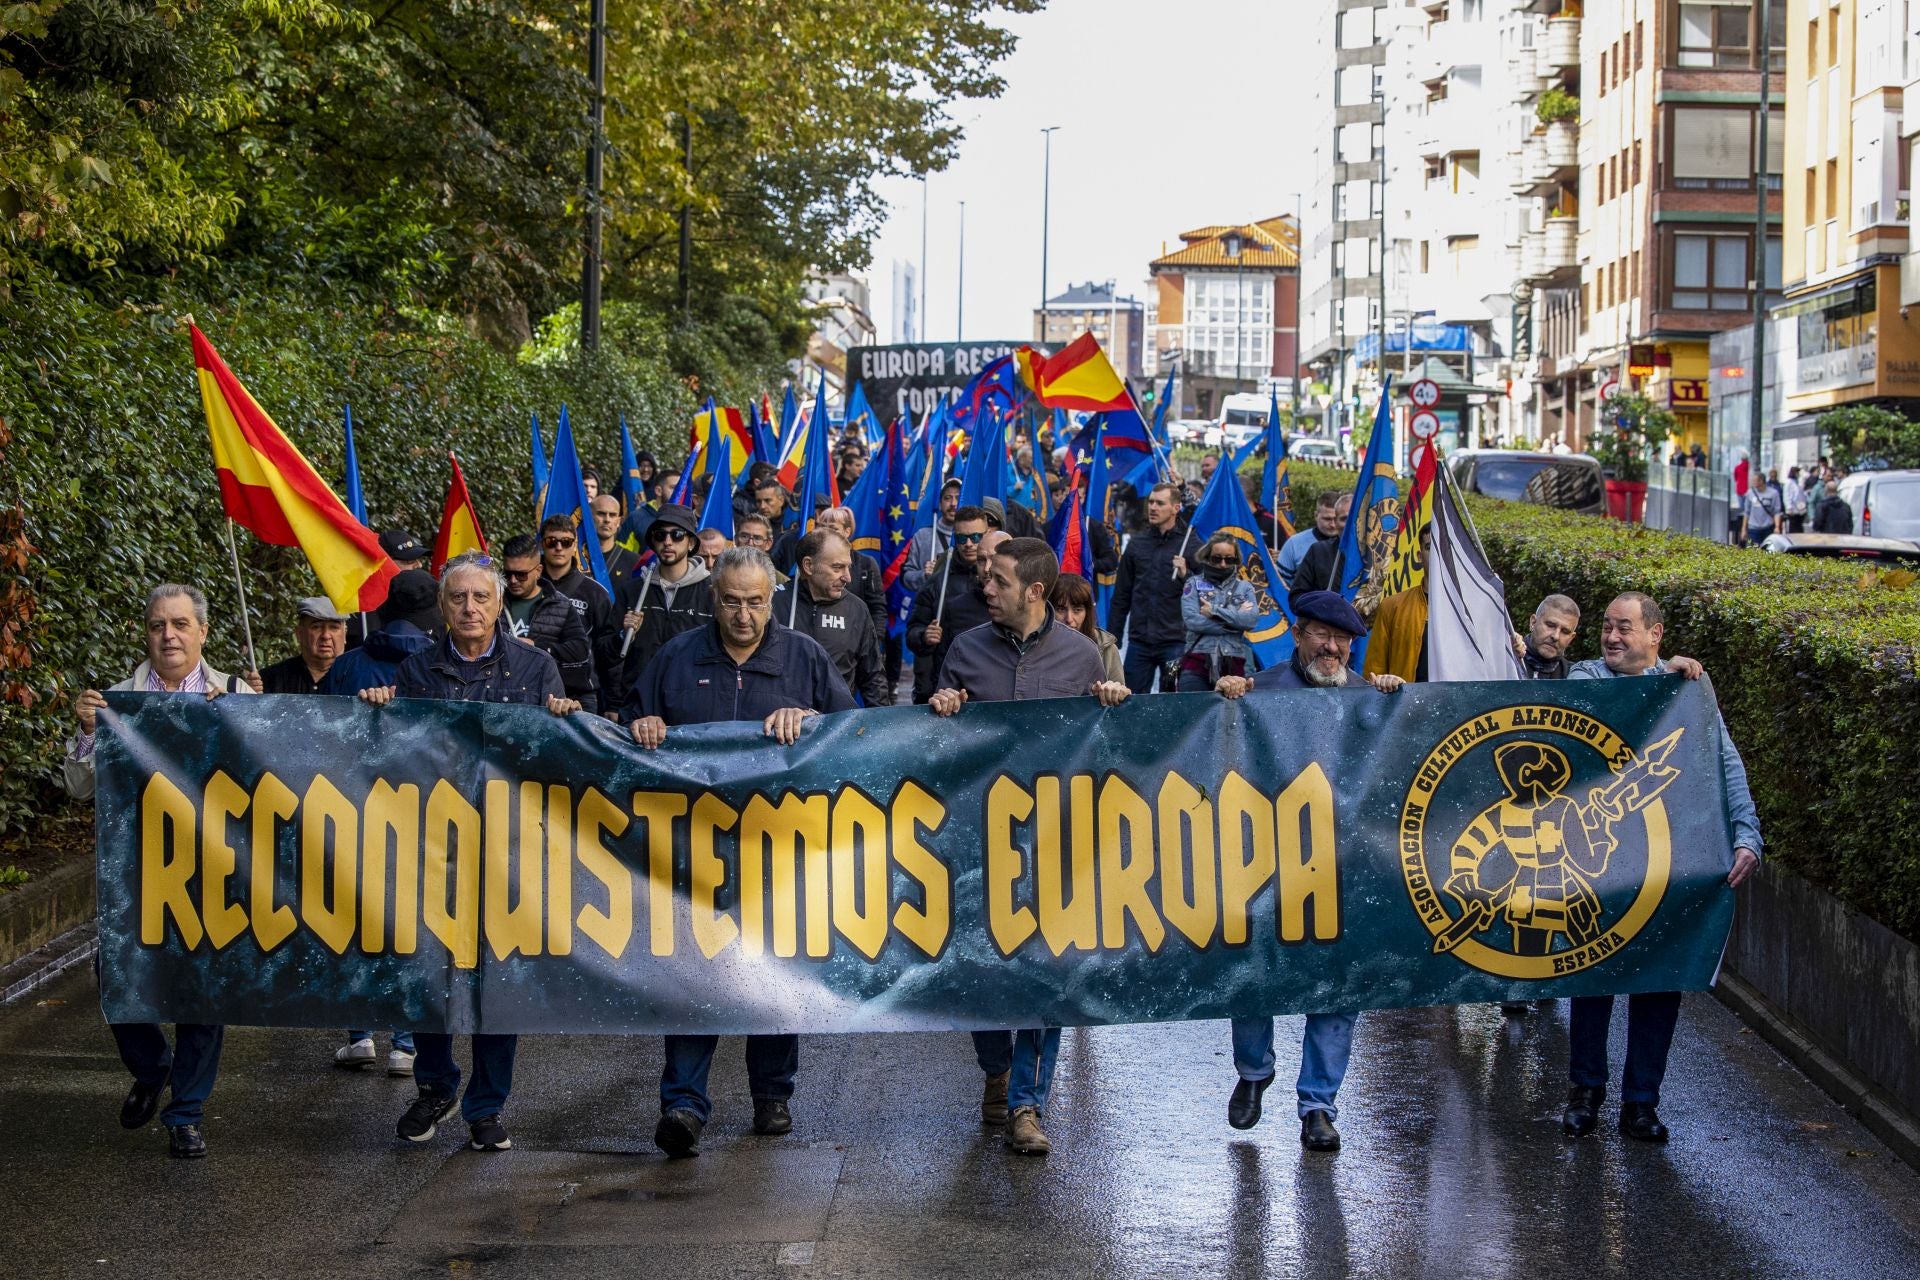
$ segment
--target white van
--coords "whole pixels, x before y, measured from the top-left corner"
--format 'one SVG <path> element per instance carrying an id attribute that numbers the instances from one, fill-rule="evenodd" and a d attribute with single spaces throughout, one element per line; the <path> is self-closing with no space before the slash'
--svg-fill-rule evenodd
<path id="1" fill-rule="evenodd" d="M 1852 510 L 1856 535 L 1920 541 L 1920 469 L 1856 470 L 1840 482 L 1838 494 Z"/>
<path id="2" fill-rule="evenodd" d="M 1272 403 L 1268 396 L 1255 393 L 1235 393 L 1224 398 L 1216 424 L 1225 447 L 1238 448 L 1267 428 Z"/>

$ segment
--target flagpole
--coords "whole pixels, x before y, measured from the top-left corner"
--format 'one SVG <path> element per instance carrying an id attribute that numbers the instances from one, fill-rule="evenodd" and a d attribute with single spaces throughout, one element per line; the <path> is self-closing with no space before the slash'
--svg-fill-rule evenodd
<path id="1" fill-rule="evenodd" d="M 957 543 L 950 543 L 947 554 L 943 562 L 942 574 L 936 607 L 935 625 L 942 625 L 945 601 L 952 563 L 957 551 Z"/>
<path id="2" fill-rule="evenodd" d="M 240 614 L 243 630 L 243 635 L 250 672 L 258 672 L 259 668 L 255 655 L 245 592 L 233 529 L 235 523 L 229 517 L 226 522 L 227 537 L 240 605 Z"/>
<path id="3" fill-rule="evenodd" d="M 644 616 L 645 600 L 654 576 L 655 565 L 650 564 L 643 578 L 642 590 L 638 598 L 639 610 Z M 627 629 L 619 653 L 619 657 L 624 660 L 633 640 L 637 633 L 638 628 Z"/>

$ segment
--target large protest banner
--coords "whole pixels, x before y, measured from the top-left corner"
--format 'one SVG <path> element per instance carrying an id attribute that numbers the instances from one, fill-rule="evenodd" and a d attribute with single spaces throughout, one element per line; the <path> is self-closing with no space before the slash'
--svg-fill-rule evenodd
<path id="1" fill-rule="evenodd" d="M 847 351 L 847 394 L 857 385 L 884 424 L 898 417 L 917 421 L 940 402 L 957 397 L 977 374 L 994 360 L 1012 353 L 1022 345 L 1036 345 L 1027 340 L 854 346 Z"/>
<path id="2" fill-rule="evenodd" d="M 1087 699 L 974 705 L 944 721 L 922 708 L 879 709 L 818 718 L 794 747 L 777 746 L 752 723 L 672 729 L 662 749 L 645 753 L 605 720 L 510 706 L 405 700 L 377 710 L 340 698 L 110 695 L 99 750 L 99 899 L 103 1000 L 109 1020 L 544 1032 L 818 1032 L 1094 1024 L 1695 988 L 1711 983 L 1732 916 L 1731 852 L 1710 687 L 1653 677 L 1612 681 L 1417 685 L 1395 694 L 1320 692 L 1142 697 L 1109 711 Z"/>

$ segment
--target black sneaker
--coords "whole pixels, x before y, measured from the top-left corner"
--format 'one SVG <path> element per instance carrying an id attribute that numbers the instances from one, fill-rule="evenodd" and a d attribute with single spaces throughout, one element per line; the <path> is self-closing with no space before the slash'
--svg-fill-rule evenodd
<path id="1" fill-rule="evenodd" d="M 187 1159 L 203 1158 L 207 1155 L 208 1149 L 198 1124 L 190 1123 L 169 1126 L 169 1155 L 174 1158 Z"/>
<path id="2" fill-rule="evenodd" d="M 483 1151 L 502 1151 L 511 1149 L 512 1143 L 506 1127 L 498 1114 L 476 1120 L 470 1126 L 470 1145 L 472 1149 Z"/>
<path id="3" fill-rule="evenodd" d="M 165 1080 L 149 1085 L 135 1080 L 123 1102 L 120 1112 L 120 1125 L 129 1130 L 143 1128 L 153 1119 L 158 1109 L 160 1098 L 165 1086 Z"/>
<path id="4" fill-rule="evenodd" d="M 656 1127 L 654 1142 L 668 1157 L 681 1158 L 698 1155 L 698 1142 L 705 1124 L 692 1110 L 677 1108 L 663 1113 Z"/>
<path id="5" fill-rule="evenodd" d="M 422 1090 L 395 1126 L 398 1137 L 413 1142 L 426 1142 L 434 1137 L 438 1123 L 446 1118 L 455 1108 L 456 1100 L 453 1095 Z"/>

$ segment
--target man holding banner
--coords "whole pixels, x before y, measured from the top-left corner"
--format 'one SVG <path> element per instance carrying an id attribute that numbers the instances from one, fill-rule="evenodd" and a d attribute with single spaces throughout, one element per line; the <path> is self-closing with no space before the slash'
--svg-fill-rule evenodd
<path id="1" fill-rule="evenodd" d="M 990 621 L 958 635 L 946 656 L 930 705 L 937 716 L 954 716 L 969 700 L 999 701 L 1076 696 L 1089 692 L 1104 706 L 1117 706 L 1131 694 L 1127 685 L 1108 681 L 1098 648 L 1082 634 L 1057 622 L 1047 601 L 1059 574 L 1057 558 L 1044 539 L 1014 538 L 993 547 L 982 577 Z M 1019 1154 L 1045 1156 L 1051 1143 L 1041 1126 L 1058 1051 L 1060 1027 L 972 1033 L 975 1052 L 985 1078 L 981 1108 L 983 1122 L 1007 1124 L 1005 1143 Z"/>

